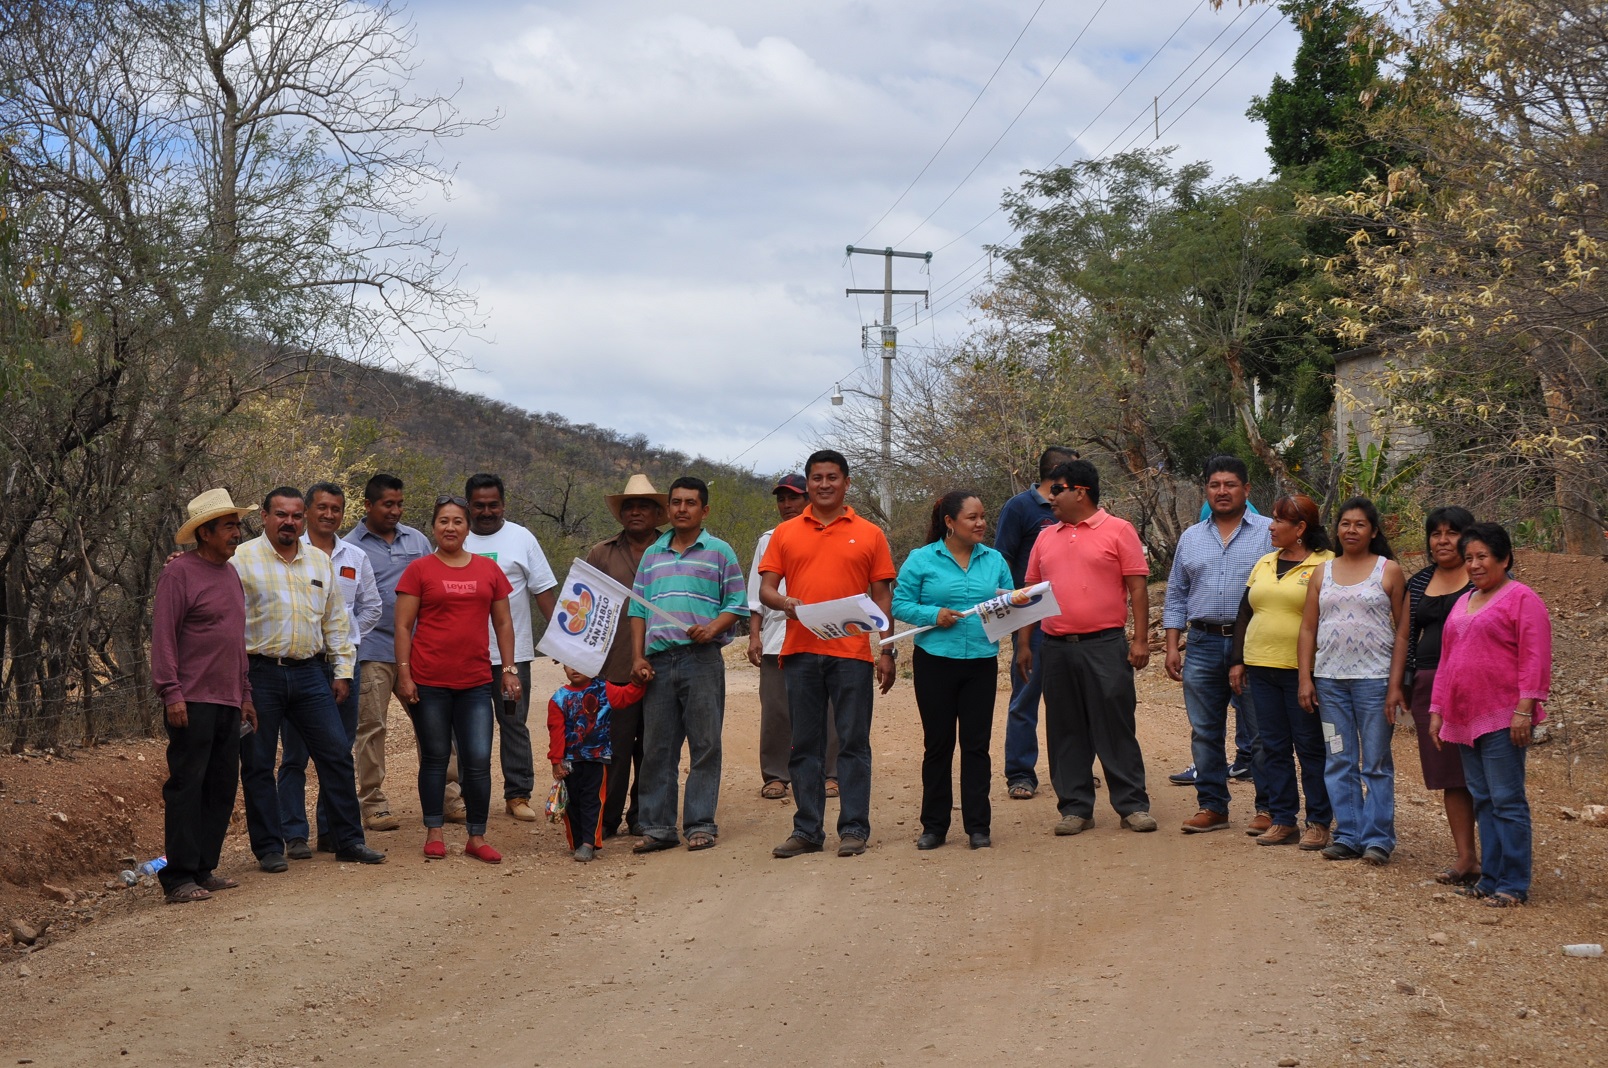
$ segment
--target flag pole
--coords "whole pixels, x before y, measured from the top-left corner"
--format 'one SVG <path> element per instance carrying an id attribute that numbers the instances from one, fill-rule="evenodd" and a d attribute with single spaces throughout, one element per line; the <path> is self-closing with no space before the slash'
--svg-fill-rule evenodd
<path id="1" fill-rule="evenodd" d="M 685 623 L 663 609 L 637 594 L 631 589 L 620 583 L 620 588 L 628 599 L 642 606 L 652 614 L 657 616 L 681 629 L 685 630 Z M 572 558 L 572 565 L 577 563 L 585 565 L 585 561 L 578 558 Z"/>
<path id="2" fill-rule="evenodd" d="M 890 636 L 881 640 L 881 645 L 885 645 L 935 629 L 937 625 L 933 624 L 907 630 Z M 976 614 L 981 606 L 980 604 L 958 614 L 962 618 Z"/>

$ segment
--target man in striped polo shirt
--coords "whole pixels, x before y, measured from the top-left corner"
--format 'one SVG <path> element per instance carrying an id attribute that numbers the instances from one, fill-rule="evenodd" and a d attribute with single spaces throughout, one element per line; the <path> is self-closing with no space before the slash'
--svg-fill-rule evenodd
<path id="1" fill-rule="evenodd" d="M 676 625 L 633 601 L 629 613 L 634 681 L 645 686 L 640 801 L 643 836 L 632 852 L 649 853 L 677 846 L 678 770 L 683 740 L 688 744 L 691 759 L 681 820 L 689 851 L 714 846 L 719 832 L 715 819 L 719 791 L 726 674 L 721 652 L 738 617 L 749 615 L 743 571 L 731 546 L 702 529 L 709 511 L 707 483 L 684 475 L 669 487 L 668 515 L 671 528 L 644 552 L 634 583 L 635 593 L 679 620 Z"/>

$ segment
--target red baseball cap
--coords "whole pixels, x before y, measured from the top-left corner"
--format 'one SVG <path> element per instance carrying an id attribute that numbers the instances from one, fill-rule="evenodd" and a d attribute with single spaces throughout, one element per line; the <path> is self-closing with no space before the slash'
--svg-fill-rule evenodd
<path id="1" fill-rule="evenodd" d="M 781 477 L 773 488 L 773 494 L 778 494 L 786 492 L 802 495 L 807 495 L 807 483 L 803 476 L 798 474 L 788 474 Z"/>

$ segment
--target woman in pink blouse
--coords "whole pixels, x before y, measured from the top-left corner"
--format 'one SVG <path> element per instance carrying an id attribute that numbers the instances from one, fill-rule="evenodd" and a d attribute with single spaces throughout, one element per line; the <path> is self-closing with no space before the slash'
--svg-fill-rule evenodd
<path id="1" fill-rule="evenodd" d="M 1533 723 L 1544 720 L 1551 675 L 1551 629 L 1546 607 L 1536 592 L 1508 576 L 1513 561 L 1510 539 L 1501 525 L 1479 522 L 1466 529 L 1459 540 L 1473 589 L 1456 603 L 1443 626 L 1441 662 L 1433 683 L 1429 731 L 1437 746 L 1457 744 L 1473 801 L 1484 870 L 1479 882 L 1461 892 L 1497 908 L 1526 903 L 1532 876 L 1531 818 L 1525 790 L 1525 750 L 1531 740 Z"/>

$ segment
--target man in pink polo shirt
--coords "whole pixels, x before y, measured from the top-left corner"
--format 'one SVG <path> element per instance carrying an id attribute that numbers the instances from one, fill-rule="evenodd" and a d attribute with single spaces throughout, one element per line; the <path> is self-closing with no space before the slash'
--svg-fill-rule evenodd
<path id="1" fill-rule="evenodd" d="M 1054 831 L 1058 835 L 1075 835 L 1092 826 L 1095 794 L 1093 759 L 1099 756 L 1113 805 L 1126 829 L 1154 832 L 1157 823 L 1150 815 L 1143 760 L 1136 734 L 1134 672 L 1149 663 L 1147 561 L 1133 525 L 1099 508 L 1099 475 L 1092 463 L 1077 459 L 1054 469 L 1050 504 L 1059 523 L 1042 531 L 1031 553 L 1025 578 L 1029 584 L 1049 580 L 1062 613 L 1041 621 L 1045 720 L 1050 776 L 1061 818 Z M 1030 626 L 1019 632 L 1017 664 L 1024 677 L 1033 667 Z M 1131 605 L 1134 627 L 1132 641 L 1125 640 L 1124 630 Z"/>

